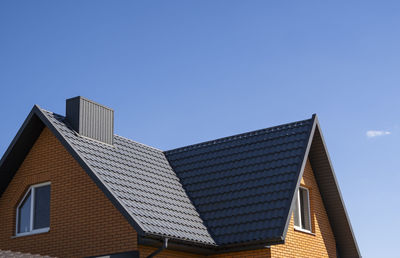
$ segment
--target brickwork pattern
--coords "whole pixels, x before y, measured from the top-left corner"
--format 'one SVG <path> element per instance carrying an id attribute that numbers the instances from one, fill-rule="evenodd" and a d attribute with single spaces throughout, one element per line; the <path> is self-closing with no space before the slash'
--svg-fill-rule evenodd
<path id="1" fill-rule="evenodd" d="M 263 258 L 271 258 L 271 253 L 269 248 L 264 248 L 266 249 L 262 249 L 245 251 L 236 252 L 224 253 L 216 255 L 209 256 L 207 257 L 218 258 Z"/>
<path id="2" fill-rule="evenodd" d="M 294 257 L 298 258 L 302 257 L 306 257 L 310 258 L 315 257 L 336 257 L 336 245 L 333 233 L 329 221 L 317 184 L 310 162 L 308 159 L 301 182 L 301 185 L 309 189 L 310 199 L 310 204 L 312 227 L 312 234 L 302 232 L 294 230 L 294 225 L 293 214 L 291 218 L 285 241 L 285 244 L 271 246 L 271 255 L 273 258 L 284 257 Z"/>
<path id="3" fill-rule="evenodd" d="M 203 255 L 202 255 L 184 252 L 176 251 L 165 249 L 157 255 L 156 254 L 156 258 L 198 258 L 207 257 Z M 146 257 L 158 249 L 158 248 L 148 246 L 140 245 L 139 244 L 139 248 L 140 258 L 144 258 Z"/>
<path id="4" fill-rule="evenodd" d="M 0 249 L 24 252 L 61 257 L 81 257 L 137 250 L 137 235 L 133 228 L 102 192 L 50 131 L 49 129 L 45 128 L 0 199 Z M 51 181 L 50 232 L 29 236 L 15 237 L 16 207 L 30 185 L 48 181 Z"/>
<path id="5" fill-rule="evenodd" d="M 268 248 L 261 250 L 255 250 L 235 252 L 225 253 L 214 255 L 201 255 L 195 254 L 176 251 L 168 250 L 169 249 L 164 250 L 155 257 L 160 258 L 206 258 L 204 257 L 211 258 L 235 258 L 233 257 L 242 258 L 270 258 L 270 252 Z M 157 248 L 146 246 L 139 245 L 140 258 L 144 258 L 152 253 L 157 250 Z"/>
<path id="6" fill-rule="evenodd" d="M 164 250 L 155 257 L 160 258 L 206 258 L 204 257 L 211 258 L 267 258 L 271 257 L 269 248 L 264 249 L 254 250 L 235 252 L 224 253 L 213 255 L 202 255 L 184 252 L 174 251 L 168 249 Z M 146 246 L 139 245 L 140 257 L 144 258 L 152 253 L 157 250 L 157 248 Z"/>

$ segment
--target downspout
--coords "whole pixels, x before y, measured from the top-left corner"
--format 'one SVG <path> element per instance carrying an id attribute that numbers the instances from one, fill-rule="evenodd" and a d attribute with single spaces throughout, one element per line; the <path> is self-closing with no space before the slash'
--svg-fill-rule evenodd
<path id="1" fill-rule="evenodd" d="M 151 258 L 156 256 L 159 253 L 168 247 L 168 238 L 164 238 L 163 245 L 158 249 L 152 253 L 148 256 L 147 257 L 147 258 Z"/>

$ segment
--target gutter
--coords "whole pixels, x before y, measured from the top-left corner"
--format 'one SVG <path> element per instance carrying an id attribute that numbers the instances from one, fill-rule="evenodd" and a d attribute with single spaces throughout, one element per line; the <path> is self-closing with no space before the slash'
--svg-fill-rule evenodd
<path id="1" fill-rule="evenodd" d="M 256 241 L 250 244 L 246 243 L 226 245 L 224 246 L 211 246 L 209 245 L 199 246 L 189 242 L 180 242 L 176 239 L 169 238 L 168 245 L 168 250 L 178 251 L 196 254 L 209 255 L 223 254 L 223 253 L 243 251 L 263 249 L 268 248 L 272 245 L 279 244 L 283 244 L 284 242 L 281 237 L 269 241 L 265 240 Z M 138 241 L 138 245 L 149 246 L 159 248 L 160 246 L 160 239 L 161 241 L 165 238 L 159 236 L 158 241 L 154 238 L 146 238 L 139 236 Z"/>
<path id="2" fill-rule="evenodd" d="M 168 247 L 168 238 L 164 238 L 164 240 L 162 246 L 158 249 L 152 253 L 148 256 L 147 257 L 147 258 L 151 258 L 156 256 L 157 254 L 161 252 Z"/>

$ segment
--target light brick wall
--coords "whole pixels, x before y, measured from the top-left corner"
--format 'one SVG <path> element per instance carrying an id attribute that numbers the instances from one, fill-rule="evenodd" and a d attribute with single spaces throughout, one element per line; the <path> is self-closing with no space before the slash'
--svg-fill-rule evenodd
<path id="1" fill-rule="evenodd" d="M 157 255 L 156 254 L 156 258 L 200 258 L 205 257 L 207 256 L 195 254 L 184 252 L 168 250 L 169 249 L 165 249 Z M 158 248 L 141 245 L 139 245 L 140 258 L 144 258 L 146 257 L 158 249 Z"/>
<path id="2" fill-rule="evenodd" d="M 305 257 L 336 257 L 336 245 L 334 237 L 328 218 L 313 172 L 310 162 L 308 159 L 301 182 L 301 185 L 309 189 L 310 199 L 310 204 L 312 227 L 313 234 L 310 234 L 297 231 L 294 229 L 293 214 L 291 218 L 285 241 L 285 244 L 271 246 L 271 255 L 273 258 L 278 257 L 298 257 L 296 258 Z"/>
<path id="3" fill-rule="evenodd" d="M 128 251 L 137 250 L 137 235 L 133 228 L 96 185 L 50 131 L 49 129 L 45 128 L 0 199 L 0 249 L 61 257 L 80 257 Z M 36 235 L 13 238 L 15 234 L 16 207 L 30 185 L 47 181 L 51 181 L 50 232 Z"/>
<path id="4" fill-rule="evenodd" d="M 203 258 L 207 257 L 212 258 L 231 258 L 235 257 L 248 258 L 270 258 L 270 252 L 268 248 L 261 250 L 256 250 L 236 252 L 225 253 L 214 255 L 200 255 L 189 253 L 174 251 L 166 249 L 157 255 L 155 256 L 158 258 Z M 154 252 L 157 248 L 139 245 L 140 257 L 143 258 L 147 257 L 150 254 Z"/>
<path id="5" fill-rule="evenodd" d="M 266 249 L 251 250 L 247 251 L 233 252 L 214 255 L 208 257 L 217 258 L 240 258 L 238 257 L 245 258 L 271 258 L 271 253 L 269 248 L 265 248 Z"/>

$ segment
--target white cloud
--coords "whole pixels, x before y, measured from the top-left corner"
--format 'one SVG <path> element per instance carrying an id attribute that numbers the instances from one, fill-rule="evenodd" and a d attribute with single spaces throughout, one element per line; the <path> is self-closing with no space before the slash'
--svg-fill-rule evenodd
<path id="1" fill-rule="evenodd" d="M 366 136 L 369 138 L 372 138 L 380 136 L 389 135 L 392 133 L 388 131 L 386 131 L 370 130 L 366 132 Z"/>

